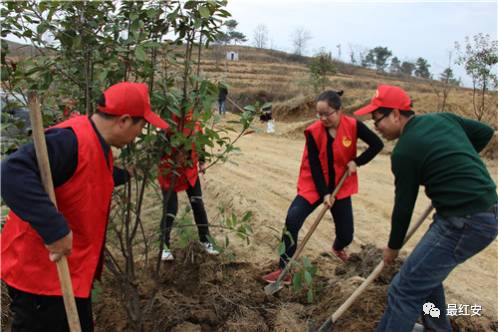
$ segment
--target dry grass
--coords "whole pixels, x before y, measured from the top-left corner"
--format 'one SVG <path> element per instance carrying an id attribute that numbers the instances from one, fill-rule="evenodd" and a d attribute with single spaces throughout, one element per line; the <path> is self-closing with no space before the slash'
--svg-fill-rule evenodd
<path id="1" fill-rule="evenodd" d="M 7 328 L 7 324 L 10 318 L 10 311 L 9 307 L 11 302 L 10 297 L 8 293 L 7 286 L 2 282 L 0 283 L 1 289 L 1 313 L 0 311 L 1 319 L 1 325 L 0 330 L 4 330 Z"/>
<path id="2" fill-rule="evenodd" d="M 277 101 L 283 101 L 298 97 L 307 98 L 315 95 L 309 83 L 309 71 L 307 65 L 309 58 L 305 57 L 296 57 L 279 51 L 265 50 L 242 46 L 228 46 L 221 50 L 212 47 L 204 52 L 204 58 L 201 62 L 201 68 L 206 77 L 221 78 L 227 82 L 231 88 L 230 95 L 232 99 L 242 104 L 253 103 L 257 100 L 257 94 L 261 91 L 265 91 Z M 344 90 L 344 105 L 347 112 L 351 112 L 367 103 L 372 96 L 378 84 L 388 84 L 397 85 L 405 89 L 410 95 L 414 102 L 414 108 L 417 113 L 428 113 L 438 111 L 439 100 L 430 81 L 411 77 L 382 74 L 372 70 L 340 62 L 335 62 L 339 73 L 329 77 L 331 82 L 328 88 L 338 90 Z M 465 116 L 475 118 L 472 106 L 472 90 L 463 88 L 458 88 L 451 91 L 447 101 L 446 111 Z M 482 120 L 498 128 L 498 104 L 490 102 L 488 106 L 490 110 Z M 226 61 L 223 56 L 227 50 L 239 52 L 239 61 Z M 216 61 L 216 52 L 222 57 Z"/>

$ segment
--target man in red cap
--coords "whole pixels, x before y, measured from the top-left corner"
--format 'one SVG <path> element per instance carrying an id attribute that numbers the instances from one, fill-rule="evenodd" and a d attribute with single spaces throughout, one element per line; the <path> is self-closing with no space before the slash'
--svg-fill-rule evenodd
<path id="1" fill-rule="evenodd" d="M 485 124 L 448 113 L 435 113 L 418 116 L 412 111 L 410 97 L 398 86 L 380 85 L 370 104 L 355 112 L 356 115 L 371 114 L 376 128 L 387 140 L 398 139 L 391 156 L 391 167 L 395 177 L 395 199 L 391 222 L 391 230 L 388 244 L 384 251 L 384 263 L 391 264 L 397 256 L 405 237 L 413 211 L 420 185 L 425 186 L 425 191 L 436 211 L 432 225 L 404 263 L 399 272 L 393 279 L 389 288 L 387 308 L 376 331 L 389 331 L 396 332 L 411 331 L 420 314 L 427 331 L 452 331 L 447 315 L 443 282 L 453 269 L 488 246 L 496 237 L 498 232 L 496 187 L 478 153 L 485 147 L 494 134 L 494 130 Z M 439 309 L 440 315 L 435 311 L 423 311 L 424 306 Z"/>
<path id="2" fill-rule="evenodd" d="M 99 277 L 102 265 L 102 256 L 110 206 L 114 186 L 124 183 L 130 178 L 128 172 L 114 167 L 111 146 L 120 148 L 133 141 L 141 132 L 146 122 L 163 129 L 168 127 L 167 123 L 151 111 L 147 84 L 122 82 L 108 88 L 98 102 L 98 111 L 90 117 L 76 116 L 47 130 L 45 135 L 58 208 L 53 205 L 42 185 L 33 144 L 26 144 L 1 163 L 1 194 L 4 201 L 10 208 L 1 236 L 1 278 L 7 285 L 11 299 L 11 309 L 13 317 L 12 331 L 69 331 L 59 284 L 55 262 L 67 255 L 82 331 L 93 331 L 93 321 L 90 295 L 94 279 Z"/>

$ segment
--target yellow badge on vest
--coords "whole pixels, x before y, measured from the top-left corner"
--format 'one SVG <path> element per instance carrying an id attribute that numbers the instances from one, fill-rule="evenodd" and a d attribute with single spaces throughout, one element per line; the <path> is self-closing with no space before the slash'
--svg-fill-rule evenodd
<path id="1" fill-rule="evenodd" d="M 344 137 L 343 136 L 342 141 L 343 146 L 347 148 L 351 146 L 352 142 L 352 140 L 348 137 Z"/>

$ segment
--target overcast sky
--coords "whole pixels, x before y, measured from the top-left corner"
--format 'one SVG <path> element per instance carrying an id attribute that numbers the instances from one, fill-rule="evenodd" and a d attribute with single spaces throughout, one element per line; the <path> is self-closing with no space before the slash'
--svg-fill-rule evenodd
<path id="1" fill-rule="evenodd" d="M 246 44 L 252 44 L 256 25 L 263 24 L 268 28 L 271 48 L 292 52 L 292 33 L 299 27 L 305 28 L 312 37 L 306 50 L 306 55 L 311 55 L 324 48 L 337 58 L 339 53 L 337 45 L 341 45 L 341 60 L 349 62 L 351 50 L 369 49 L 379 46 L 387 47 L 402 61 L 415 61 L 419 56 L 427 59 L 431 65 L 430 71 L 437 77 L 448 65 L 449 52 L 453 51 L 453 60 L 457 59 L 454 49 L 455 40 L 463 44 L 466 36 L 472 36 L 478 33 L 489 34 L 493 39 L 497 39 L 498 29 L 498 1 L 400 1 L 376 1 L 372 0 L 356 1 L 310 0 L 229 0 L 228 10 L 239 24 L 237 30 L 244 33 L 249 39 Z M 464 70 L 452 64 L 457 77 L 464 76 Z M 462 77 L 467 85 L 471 82 L 467 77 Z"/>

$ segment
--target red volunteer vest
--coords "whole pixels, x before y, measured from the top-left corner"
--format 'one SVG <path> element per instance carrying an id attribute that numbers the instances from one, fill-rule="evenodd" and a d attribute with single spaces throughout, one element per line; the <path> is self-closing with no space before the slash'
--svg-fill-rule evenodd
<path id="1" fill-rule="evenodd" d="M 103 150 L 96 133 L 89 120 L 86 116 L 77 116 L 55 126 L 55 128 L 72 128 L 76 136 L 78 144 L 78 162 L 76 170 L 72 177 L 65 183 L 55 189 L 56 197 L 59 211 L 63 214 L 73 233 L 73 245 L 72 254 L 67 257 L 75 296 L 83 298 L 89 298 L 93 281 L 100 271 L 98 267 L 104 243 L 107 224 L 114 183 L 112 174 L 113 166 L 112 150 L 108 157 L 109 166 L 103 156 Z M 59 283 L 56 266 L 53 262 L 49 261 L 48 254 L 42 239 L 29 223 L 22 220 L 10 210 L 1 235 L 1 244 L 2 266 L 1 277 L 8 285 L 26 292 L 43 295 L 62 295 Z"/>
<path id="2" fill-rule="evenodd" d="M 178 173 L 176 183 L 174 189 L 175 192 L 180 192 L 188 189 L 189 185 L 193 188 L 198 178 L 198 153 L 197 155 L 195 144 L 192 144 L 192 146 L 189 163 L 189 165 L 191 160 L 191 166 L 184 165 L 184 166 L 178 165 L 175 171 Z M 172 153 L 162 157 L 158 169 L 158 181 L 161 187 L 165 190 L 170 188 L 173 173 L 172 171 L 174 158 L 177 150 L 173 149 Z M 183 133 L 186 137 L 201 131 L 200 125 L 197 121 L 193 129 L 184 127 Z"/>
<path id="3" fill-rule="evenodd" d="M 335 181 L 336 186 L 347 168 L 347 163 L 356 157 L 357 129 L 357 122 L 354 118 L 342 115 L 332 147 L 334 159 Z M 314 204 L 320 197 L 313 180 L 308 155 L 307 145 L 305 145 L 301 163 L 297 189 L 299 195 L 305 198 L 310 204 Z M 310 133 L 315 141 L 318 148 L 321 167 L 327 186 L 329 182 L 327 150 L 327 130 L 321 121 L 318 120 L 305 129 L 305 134 Z M 358 181 L 356 173 L 346 178 L 336 197 L 338 199 L 342 199 L 350 196 L 358 192 Z"/>

